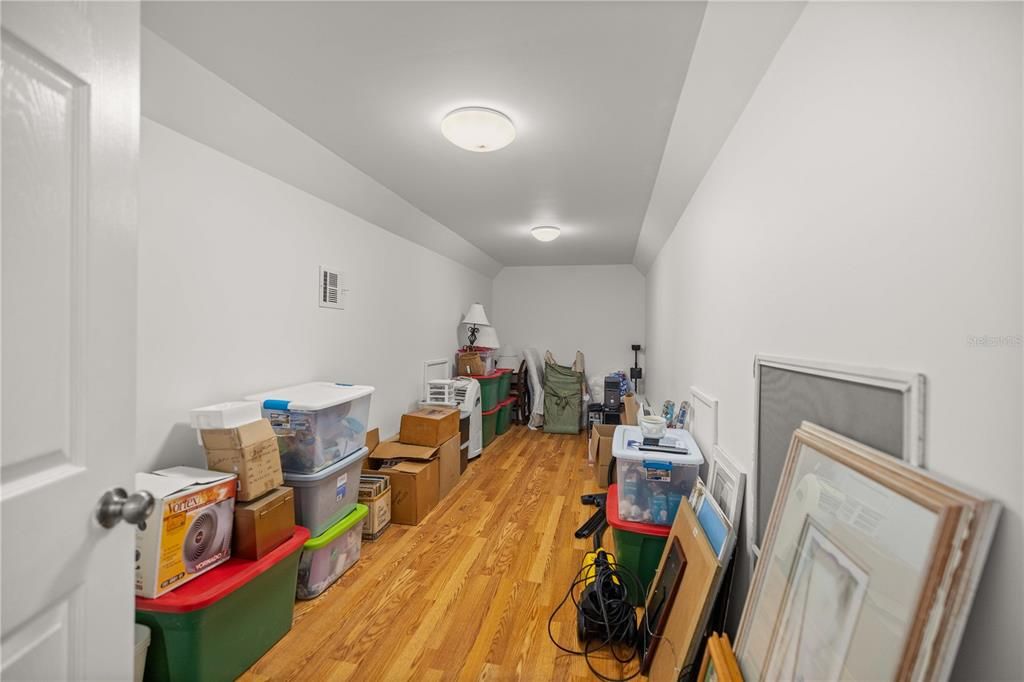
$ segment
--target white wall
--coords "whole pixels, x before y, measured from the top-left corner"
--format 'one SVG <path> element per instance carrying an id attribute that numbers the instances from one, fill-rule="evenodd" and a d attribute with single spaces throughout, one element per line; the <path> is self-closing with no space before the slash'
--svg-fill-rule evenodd
<path id="1" fill-rule="evenodd" d="M 536 347 L 541 353 L 550 349 L 560 364 L 572 364 L 576 350 L 584 351 L 588 378 L 598 377 L 615 370 L 625 370 L 633 365 L 632 344 L 644 344 L 644 277 L 633 265 L 607 265 L 603 266 L 569 266 L 505 267 L 495 278 L 493 286 L 493 309 L 488 309 L 489 318 L 498 333 L 503 348 Z"/>
<path id="2" fill-rule="evenodd" d="M 1022 622 L 1022 351 L 1019 341 L 992 347 L 970 346 L 968 336 L 1022 334 L 1022 118 L 1021 5 L 987 3 L 943 4 L 819 3 L 806 7 L 647 277 L 648 396 L 655 405 L 698 385 L 720 399 L 719 439 L 723 447 L 749 468 L 753 450 L 752 356 L 760 352 L 922 372 L 927 376 L 927 461 L 930 468 L 1000 499 L 1006 505 L 958 658 L 954 679 L 1021 679 Z"/>
<path id="3" fill-rule="evenodd" d="M 491 279 L 393 234 L 144 117 L 141 134 L 141 221 L 139 237 L 138 464 L 140 469 L 184 463 L 202 464 L 202 453 L 187 422 L 189 408 L 243 396 L 247 393 L 319 379 L 375 385 L 370 421 L 387 433 L 397 432 L 399 416 L 419 399 L 423 360 L 453 355 L 460 316 L 475 299 L 490 304 Z M 317 267 L 322 264 L 340 267 L 347 275 L 348 307 L 344 312 L 317 307 Z"/>

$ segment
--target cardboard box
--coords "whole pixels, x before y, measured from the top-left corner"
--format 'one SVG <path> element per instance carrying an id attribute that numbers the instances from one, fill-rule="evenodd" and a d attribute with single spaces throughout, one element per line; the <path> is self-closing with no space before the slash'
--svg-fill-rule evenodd
<path id="1" fill-rule="evenodd" d="M 272 438 L 276 435 L 268 419 L 261 419 L 235 428 L 219 429 L 203 429 L 199 431 L 204 448 L 208 450 L 230 450 L 244 448 Z"/>
<path id="2" fill-rule="evenodd" d="M 292 488 L 281 486 L 254 501 L 237 503 L 234 512 L 233 552 L 235 556 L 254 561 L 261 558 L 290 538 L 294 531 L 295 521 L 294 492 Z"/>
<path id="3" fill-rule="evenodd" d="M 135 594 L 142 597 L 155 598 L 185 583 L 230 558 L 236 484 L 235 475 L 187 467 L 175 467 L 151 473 L 136 474 L 135 489 L 151 491 L 156 501 L 154 510 L 144 530 L 136 530 Z"/>
<path id="4" fill-rule="evenodd" d="M 362 537 L 369 540 L 374 540 L 378 538 L 383 530 L 392 522 L 392 490 L 390 488 L 372 498 L 366 498 L 360 497 L 359 501 L 369 509 L 363 526 Z"/>
<path id="5" fill-rule="evenodd" d="M 448 407 L 433 406 L 422 408 L 402 416 L 399 438 L 400 442 L 408 444 L 435 447 L 441 446 L 453 436 L 458 435 L 460 414 L 458 409 Z"/>
<path id="6" fill-rule="evenodd" d="M 379 428 L 375 428 L 367 431 L 365 441 L 365 446 L 370 454 L 376 449 L 376 448 L 380 441 Z"/>
<path id="7" fill-rule="evenodd" d="M 377 463 L 394 460 L 408 460 L 425 461 L 435 457 L 438 449 L 436 446 L 429 446 L 414 445 L 400 442 L 393 438 L 382 442 L 368 455 L 368 459 Z"/>
<path id="8" fill-rule="evenodd" d="M 439 464 L 439 489 L 438 500 L 443 499 L 458 483 L 461 475 L 460 460 L 460 436 L 457 434 L 437 448 Z"/>
<path id="9" fill-rule="evenodd" d="M 206 451 L 207 466 L 210 470 L 236 474 L 238 478 L 237 500 L 251 501 L 284 483 L 277 439 L 268 420 L 263 419 L 240 427 L 229 429 L 201 430 L 201 435 Z"/>
<path id="10" fill-rule="evenodd" d="M 380 471 L 389 476 L 391 487 L 391 519 L 394 523 L 406 525 L 418 525 L 436 505 L 438 500 L 439 459 L 434 458 L 426 461 L 404 460 L 383 462 Z"/>
<path id="11" fill-rule="evenodd" d="M 612 442 L 615 430 L 615 425 L 594 424 L 592 428 L 590 443 L 590 459 L 594 462 L 595 477 L 600 488 L 606 489 L 609 485 L 609 477 L 612 454 Z"/>

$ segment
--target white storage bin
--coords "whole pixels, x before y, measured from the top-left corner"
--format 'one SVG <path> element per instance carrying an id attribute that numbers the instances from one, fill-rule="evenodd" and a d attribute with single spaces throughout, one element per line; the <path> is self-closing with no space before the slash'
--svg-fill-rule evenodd
<path id="1" fill-rule="evenodd" d="M 196 429 L 222 429 L 235 428 L 258 420 L 262 418 L 260 406 L 256 401 L 246 400 L 248 401 L 229 401 L 194 409 L 189 412 L 191 426 Z"/>
<path id="2" fill-rule="evenodd" d="M 680 505 L 685 503 L 698 477 L 699 469 L 704 460 L 699 448 L 688 431 L 669 428 L 660 443 L 687 449 L 687 455 L 639 450 L 643 437 L 639 426 L 617 426 L 613 437 L 612 453 L 616 460 L 616 472 L 619 502 L 619 516 L 623 520 L 671 526 Z"/>
<path id="3" fill-rule="evenodd" d="M 369 509 L 364 505 L 358 502 L 352 512 L 332 526 L 322 535 L 312 538 L 305 543 L 299 562 L 296 595 L 298 599 L 313 599 L 322 593 L 353 565 L 359 560 L 361 552 L 362 529 Z"/>
<path id="4" fill-rule="evenodd" d="M 318 472 L 311 474 L 284 472 L 284 480 L 286 485 L 294 488 L 296 523 L 309 529 L 312 537 L 319 536 L 354 509 L 358 499 L 358 491 L 362 464 L 368 453 L 367 448 L 363 447 L 352 454 Z"/>
<path id="5" fill-rule="evenodd" d="M 268 418 L 278 436 L 283 471 L 299 473 L 315 473 L 351 454 L 364 446 L 373 387 L 321 382 L 315 382 L 297 386 L 279 389 L 245 397 L 260 403 L 263 417 Z"/>

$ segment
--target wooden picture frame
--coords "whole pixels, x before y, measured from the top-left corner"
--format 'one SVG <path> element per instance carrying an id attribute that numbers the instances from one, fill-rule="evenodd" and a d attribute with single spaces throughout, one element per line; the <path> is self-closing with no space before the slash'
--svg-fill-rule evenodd
<path id="1" fill-rule="evenodd" d="M 679 509 L 670 532 L 669 539 L 678 539 L 687 559 L 687 567 L 673 604 L 667 615 L 663 636 L 672 646 L 660 646 L 652 657 L 649 674 L 649 682 L 677 682 L 681 674 L 697 664 L 697 654 L 707 620 L 721 581 L 723 571 L 717 556 L 701 529 L 693 509 L 687 504 L 682 504 Z M 662 573 L 667 556 L 663 554 L 655 579 Z"/>
<path id="2" fill-rule="evenodd" d="M 742 682 L 743 678 L 729 640 L 727 634 L 712 633 L 707 639 L 705 650 L 700 669 L 696 678 L 697 682 Z"/>
<path id="3" fill-rule="evenodd" d="M 856 617 L 857 636 L 849 637 L 861 648 L 829 652 L 842 657 L 841 666 L 850 665 L 852 677 L 904 680 L 936 678 L 939 671 L 948 671 L 998 512 L 998 505 L 971 495 L 897 459 L 815 425 L 806 423 L 794 432 L 765 540 L 741 619 L 736 654 L 747 676 L 761 678 L 772 658 L 790 582 L 800 545 L 795 529 L 813 522 L 862 567 L 873 596 L 862 603 L 871 605 Z M 802 649 L 789 657 L 791 665 L 803 665 L 815 659 L 800 656 Z M 832 613 L 815 611 L 822 622 L 831 622 Z M 876 628 L 883 617 L 886 630 Z"/>

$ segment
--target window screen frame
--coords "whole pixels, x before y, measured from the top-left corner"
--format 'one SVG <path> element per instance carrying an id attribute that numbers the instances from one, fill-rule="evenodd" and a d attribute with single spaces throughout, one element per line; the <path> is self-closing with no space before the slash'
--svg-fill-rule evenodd
<path id="1" fill-rule="evenodd" d="M 765 354 L 755 354 L 753 367 L 754 387 L 754 410 L 753 463 L 748 490 L 750 496 L 747 519 L 747 547 L 755 558 L 760 556 L 760 538 L 758 538 L 761 466 L 760 448 L 761 370 L 765 367 L 859 384 L 902 393 L 903 423 L 903 435 L 902 460 L 912 465 L 925 468 L 925 375 L 918 373 L 851 365 Z"/>

